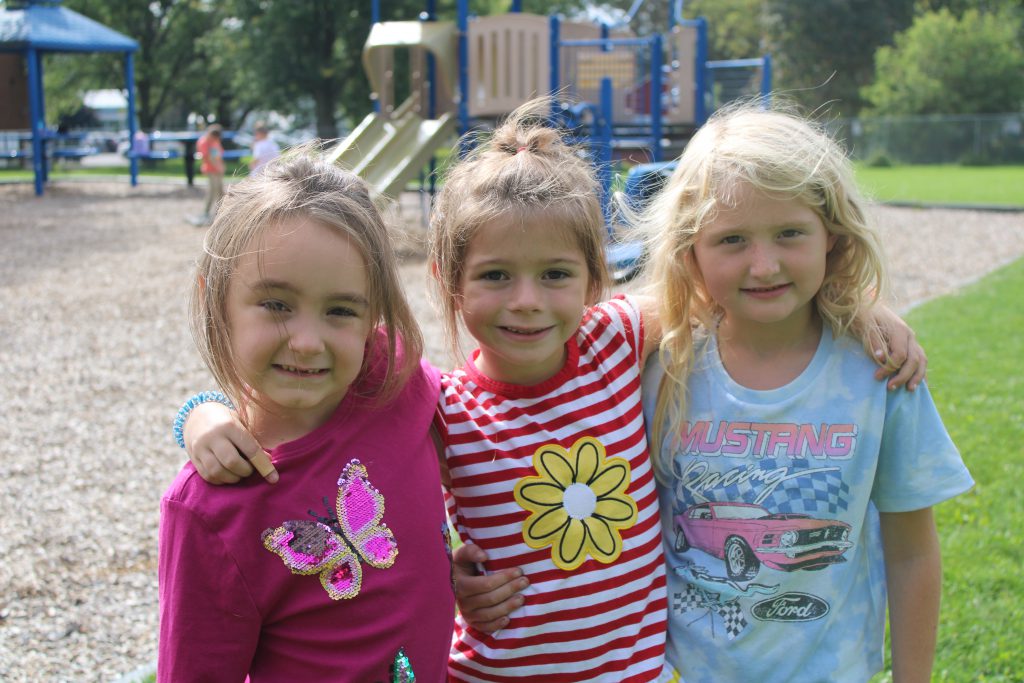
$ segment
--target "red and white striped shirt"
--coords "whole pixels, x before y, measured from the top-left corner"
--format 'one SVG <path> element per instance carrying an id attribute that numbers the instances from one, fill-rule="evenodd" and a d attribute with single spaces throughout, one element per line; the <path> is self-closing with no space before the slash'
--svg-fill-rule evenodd
<path id="1" fill-rule="evenodd" d="M 511 615 L 509 625 L 494 635 L 481 634 L 458 618 L 449 665 L 450 681 L 481 681 L 542 680 L 546 682 L 607 681 L 655 681 L 663 667 L 666 625 L 666 586 L 656 491 L 644 427 L 640 391 L 643 332 L 640 310 L 631 298 L 616 298 L 587 310 L 576 336 L 567 342 L 568 358 L 559 374 L 535 386 L 519 386 L 496 382 L 482 375 L 471 362 L 443 378 L 439 426 L 445 441 L 447 462 L 452 482 L 449 511 L 462 538 L 480 545 L 489 555 L 488 571 L 520 566 L 530 581 L 523 606 Z M 618 557 L 589 555 L 575 570 L 563 569 L 554 563 L 552 545 L 529 547 L 523 537 L 531 512 L 517 502 L 513 490 L 519 480 L 544 474 L 534 468 L 534 454 L 543 446 L 565 449 L 571 463 L 580 439 L 603 446 L 607 459 L 620 458 L 629 462 L 629 483 L 624 492 L 636 503 L 636 520 L 621 532 L 622 550 Z M 566 495 L 564 510 L 571 509 Z"/>

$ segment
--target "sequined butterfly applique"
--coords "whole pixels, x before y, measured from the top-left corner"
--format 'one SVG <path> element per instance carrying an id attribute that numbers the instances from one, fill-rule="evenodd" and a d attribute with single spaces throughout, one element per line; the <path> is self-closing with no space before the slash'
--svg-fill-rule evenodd
<path id="1" fill-rule="evenodd" d="M 323 498 L 328 515 L 323 518 L 310 509 L 309 513 L 318 521 L 290 520 L 277 527 L 267 529 L 261 534 L 264 546 L 281 557 L 285 565 L 295 574 L 308 575 L 319 573 L 321 584 L 332 599 L 350 599 L 359 594 L 362 586 L 362 567 L 359 560 L 372 567 L 384 569 L 394 564 L 399 549 L 393 533 L 382 521 L 385 505 L 384 496 L 370 483 L 366 467 L 358 460 L 352 460 L 343 470 L 339 478 L 335 510 L 331 512 L 328 498 Z"/>

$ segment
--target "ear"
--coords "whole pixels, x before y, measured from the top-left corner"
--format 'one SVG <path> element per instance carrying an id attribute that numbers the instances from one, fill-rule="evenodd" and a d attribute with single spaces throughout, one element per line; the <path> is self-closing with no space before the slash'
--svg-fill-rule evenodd
<path id="1" fill-rule="evenodd" d="M 833 249 L 838 241 L 840 236 L 829 231 L 827 241 L 827 246 L 826 253 L 830 253 Z"/>
<path id="2" fill-rule="evenodd" d="M 431 260 L 429 266 L 430 274 L 439 285 L 438 290 L 443 294 L 446 290 L 441 276 L 439 267 L 436 260 Z M 453 298 L 453 308 L 457 311 L 461 309 L 461 298 L 460 293 L 456 293 Z"/>
<path id="3" fill-rule="evenodd" d="M 683 263 L 684 267 L 688 273 L 691 273 L 694 280 L 703 283 L 703 273 L 696 255 L 695 247 L 692 245 L 683 253 Z"/>
<path id="4" fill-rule="evenodd" d="M 197 274 L 197 286 L 201 295 L 205 295 L 206 291 L 206 279 L 202 274 Z"/>

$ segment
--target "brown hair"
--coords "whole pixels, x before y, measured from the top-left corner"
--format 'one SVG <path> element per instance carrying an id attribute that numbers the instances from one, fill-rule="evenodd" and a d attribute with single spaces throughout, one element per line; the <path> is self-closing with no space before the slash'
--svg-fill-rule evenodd
<path id="1" fill-rule="evenodd" d="M 568 144 L 558 130 L 547 125 L 546 119 L 552 110 L 553 99 L 539 98 L 526 103 L 511 114 L 490 136 L 481 139 L 463 140 L 463 144 L 480 143 L 447 173 L 431 219 L 430 257 L 434 270 L 446 330 L 454 348 L 459 349 L 459 319 L 457 308 L 468 247 L 477 230 L 491 221 L 517 219 L 525 222 L 542 213 L 548 220 L 553 215 L 583 252 L 588 271 L 588 303 L 597 303 L 609 282 L 604 253 L 605 234 L 599 186 L 590 164 L 577 149 Z"/>
<path id="2" fill-rule="evenodd" d="M 383 382 L 373 394 L 383 400 L 393 397 L 419 363 L 423 348 L 421 334 L 403 293 L 388 227 L 371 198 L 368 186 L 357 176 L 315 156 L 312 145 L 303 145 L 267 164 L 263 171 L 230 187 L 207 234 L 190 298 L 190 319 L 193 337 L 202 357 L 219 385 L 238 405 L 255 400 L 238 373 L 233 357 L 225 303 L 230 279 L 241 256 L 257 247 L 266 228 L 297 216 L 315 220 L 344 234 L 358 247 L 366 265 L 368 297 L 377 332 L 370 334 L 362 370 L 372 363 L 384 362 L 386 369 Z M 382 350 L 372 340 L 374 333 L 387 339 Z"/>

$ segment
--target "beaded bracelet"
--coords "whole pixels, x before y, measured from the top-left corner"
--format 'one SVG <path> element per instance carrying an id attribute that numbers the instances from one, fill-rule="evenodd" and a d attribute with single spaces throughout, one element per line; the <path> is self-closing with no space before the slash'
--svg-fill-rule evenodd
<path id="1" fill-rule="evenodd" d="M 230 409 L 235 410 L 234 405 L 226 395 L 219 391 L 205 391 L 195 395 L 186 401 L 178 412 L 173 424 L 173 434 L 178 445 L 183 449 L 185 448 L 183 429 L 188 418 L 193 409 L 202 403 L 211 402 L 221 403 Z"/>

